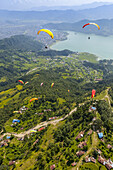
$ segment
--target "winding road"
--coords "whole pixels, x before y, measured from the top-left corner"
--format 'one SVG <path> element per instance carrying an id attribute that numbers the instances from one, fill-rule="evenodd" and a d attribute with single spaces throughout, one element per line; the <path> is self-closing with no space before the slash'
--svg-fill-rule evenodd
<path id="1" fill-rule="evenodd" d="M 64 117 L 59 119 L 58 119 L 50 121 L 46 121 L 39 123 L 41 124 L 37 124 L 37 126 L 33 127 L 33 128 L 19 134 L 13 132 L 11 133 L 6 133 L 2 135 L 2 137 L 8 135 L 14 135 L 16 137 L 21 138 L 25 136 L 26 135 L 30 134 L 32 129 L 36 129 L 35 130 L 40 128 L 44 126 L 48 126 L 46 125 L 51 124 L 55 125 L 59 122 L 64 120 L 65 119 L 70 115 L 78 109 L 76 108 L 75 108 L 71 111 L 69 111 L 71 112 Z"/>

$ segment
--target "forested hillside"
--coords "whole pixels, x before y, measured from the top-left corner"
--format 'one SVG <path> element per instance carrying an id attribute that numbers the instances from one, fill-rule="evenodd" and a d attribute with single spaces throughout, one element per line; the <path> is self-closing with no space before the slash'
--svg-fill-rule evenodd
<path id="1" fill-rule="evenodd" d="M 113 156 L 113 114 L 112 110 L 113 104 L 113 60 L 105 60 L 97 61 L 97 57 L 88 53 L 76 53 L 66 50 L 62 51 L 46 50 L 31 50 L 29 44 L 33 44 L 31 38 L 25 38 L 28 43 L 23 44 L 23 49 L 20 51 L 20 46 L 15 45 L 15 42 L 19 43 L 22 37 L 17 36 L 13 38 L 3 40 L 1 44 L 4 44 L 5 48 L 0 50 L 0 54 L 1 58 L 0 63 L 0 129 L 0 169 L 18 169 L 25 170 L 30 169 L 45 170 L 50 169 L 53 167 L 58 170 L 66 169 L 79 168 L 80 170 L 89 168 L 93 170 L 98 169 L 105 169 L 109 166 L 112 166 Z M 94 98 L 91 98 L 92 90 L 93 89 L 97 90 Z M 102 158 L 106 162 L 105 164 L 101 163 Z M 9 49 L 13 43 L 13 50 Z"/>

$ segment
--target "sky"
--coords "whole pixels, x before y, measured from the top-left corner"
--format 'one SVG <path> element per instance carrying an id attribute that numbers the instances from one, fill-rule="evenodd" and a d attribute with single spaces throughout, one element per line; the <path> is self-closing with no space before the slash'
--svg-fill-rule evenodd
<path id="1" fill-rule="evenodd" d="M 0 0 L 0 9 L 10 9 L 8 10 L 16 9 L 14 10 L 19 9 L 29 9 L 33 7 L 46 6 L 76 6 L 84 4 L 91 3 L 96 1 L 97 2 L 109 2 L 113 3 L 113 0 Z"/>

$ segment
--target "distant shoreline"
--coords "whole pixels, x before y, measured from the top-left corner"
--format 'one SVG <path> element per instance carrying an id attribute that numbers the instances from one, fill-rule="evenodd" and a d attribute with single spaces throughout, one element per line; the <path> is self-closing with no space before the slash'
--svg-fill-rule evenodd
<path id="1" fill-rule="evenodd" d="M 112 48 L 113 40 L 113 36 L 104 36 L 92 34 L 87 34 L 70 31 L 67 31 L 68 35 L 66 36 L 66 40 L 62 40 L 62 41 L 59 40 L 50 45 L 50 49 L 62 51 L 61 50 L 67 49 L 70 50 L 74 52 L 87 52 L 96 56 L 97 56 L 97 61 L 101 60 L 106 59 L 108 60 L 113 59 L 113 52 Z M 90 35 L 91 39 L 89 41 L 88 38 Z"/>

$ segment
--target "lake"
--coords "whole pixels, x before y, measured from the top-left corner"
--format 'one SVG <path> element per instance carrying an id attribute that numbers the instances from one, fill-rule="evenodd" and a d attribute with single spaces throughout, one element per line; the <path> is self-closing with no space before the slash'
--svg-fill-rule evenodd
<path id="1" fill-rule="evenodd" d="M 66 49 L 77 52 L 86 52 L 94 54 L 100 58 L 98 59 L 113 59 L 113 36 L 103 37 L 105 36 L 100 36 L 92 34 L 87 34 L 71 32 L 70 30 L 68 37 L 67 35 L 67 40 L 63 41 L 59 41 L 52 45 L 51 48 L 51 49 L 58 50 L 62 50 Z M 90 37 L 90 39 L 87 38 Z"/>

